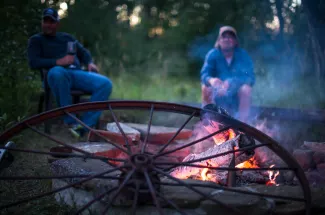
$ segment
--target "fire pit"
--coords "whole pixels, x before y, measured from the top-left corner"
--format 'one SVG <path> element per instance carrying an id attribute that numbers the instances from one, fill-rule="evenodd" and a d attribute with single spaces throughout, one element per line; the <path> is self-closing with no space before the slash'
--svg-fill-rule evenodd
<path id="1" fill-rule="evenodd" d="M 311 192 L 303 170 L 292 156 L 274 140 L 258 130 L 250 126 L 233 119 L 225 113 L 214 109 L 202 109 L 178 104 L 140 101 L 116 101 L 80 104 L 58 109 L 27 119 L 0 135 L 0 142 L 5 143 L 18 133 L 27 128 L 62 146 L 48 151 L 7 147 L 2 148 L 11 151 L 48 155 L 52 176 L 0 177 L 3 180 L 32 180 L 51 179 L 53 190 L 11 203 L 0 205 L 0 209 L 5 209 L 54 194 L 56 199 L 64 204 L 77 206 L 75 214 L 84 214 L 91 210 L 111 214 L 129 214 L 144 213 L 173 214 L 177 212 L 181 214 L 242 214 L 266 214 L 282 212 L 278 205 L 289 205 L 296 212 L 310 214 L 311 202 Z M 63 142 L 53 135 L 46 134 L 36 128 L 36 124 L 65 115 L 71 116 L 90 131 L 86 142 L 75 144 Z M 110 114 L 101 130 L 90 128 L 77 118 L 73 113 L 91 110 L 101 110 Z M 147 124 L 122 122 L 116 112 L 121 109 L 148 111 Z M 166 122 L 164 126 L 157 126 L 154 115 Z M 168 116 L 160 117 L 161 112 Z"/>

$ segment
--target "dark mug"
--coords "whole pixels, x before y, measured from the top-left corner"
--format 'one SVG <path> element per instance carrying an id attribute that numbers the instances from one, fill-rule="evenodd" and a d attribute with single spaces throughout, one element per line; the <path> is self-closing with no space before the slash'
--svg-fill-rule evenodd
<path id="1" fill-rule="evenodd" d="M 67 43 L 67 54 L 71 55 L 75 55 L 76 53 L 76 48 L 77 50 L 76 43 L 77 42 L 73 42 L 71 41 Z"/>

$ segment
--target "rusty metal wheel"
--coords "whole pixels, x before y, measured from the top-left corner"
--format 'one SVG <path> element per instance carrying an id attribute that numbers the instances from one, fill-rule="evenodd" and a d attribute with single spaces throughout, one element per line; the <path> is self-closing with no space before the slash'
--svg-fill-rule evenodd
<path id="1" fill-rule="evenodd" d="M 18 192 L 12 201 L 6 201 L 0 200 L 0 210 L 4 213 L 8 210 L 52 195 L 83 184 L 95 179 L 115 181 L 115 185 L 101 192 L 82 206 L 72 210 L 76 214 L 81 214 L 86 211 L 94 204 L 106 198 L 105 205 L 100 211 L 105 214 L 118 206 L 115 202 L 121 195 L 130 201 L 128 214 L 135 214 L 139 208 L 147 204 L 155 206 L 160 214 L 168 214 L 164 208 L 171 208 L 181 214 L 201 214 L 197 211 L 184 210 L 181 204 L 164 193 L 165 187 L 178 187 L 185 188 L 199 196 L 201 200 L 209 201 L 225 210 L 229 214 L 243 214 L 243 211 L 232 204 L 223 201 L 222 192 L 233 193 L 237 195 L 254 196 L 268 200 L 272 199 L 293 202 L 304 202 L 304 214 L 310 214 L 311 196 L 309 185 L 303 171 L 295 160 L 281 145 L 265 134 L 255 128 L 229 117 L 225 112 L 212 109 L 204 109 L 172 103 L 144 101 L 108 101 L 106 102 L 91 102 L 60 108 L 31 117 L 17 124 L 0 135 L 1 152 L 0 156 L 13 153 L 22 156 L 32 155 L 34 162 L 38 162 L 38 156 L 55 156 L 63 159 L 76 158 L 81 158 L 85 160 L 98 160 L 110 168 L 91 174 L 59 175 L 51 174 L 46 176 L 41 172 L 35 172 L 31 175 L 23 175 L 8 165 L 0 171 L 0 182 L 5 182 L 7 186 L 16 181 L 43 181 L 57 179 L 73 179 L 73 182 L 52 190 L 41 190 L 38 194 L 33 194 L 21 199 Z M 67 115 L 72 117 L 94 135 L 106 140 L 106 144 L 113 146 L 125 156 L 119 157 L 114 157 L 99 155 L 77 147 L 73 144 L 60 140 L 60 135 L 56 134 L 49 135 L 37 127 L 46 121 L 61 117 Z M 245 172 L 247 171 L 283 171 L 291 171 L 297 180 L 297 184 L 302 190 L 302 196 L 279 195 L 270 193 L 257 192 L 251 189 L 244 189 L 245 185 L 236 185 L 236 172 Z M 208 157 L 200 152 L 201 157 L 196 157 L 178 162 L 162 159 L 173 153 L 198 145 L 230 130 L 234 131 L 234 135 L 223 141 L 235 143 L 231 149 L 217 153 L 212 152 Z M 124 140 L 123 144 L 114 143 L 102 134 L 100 130 L 89 127 L 75 116 L 75 113 L 99 110 L 110 114 L 110 119 L 115 123 Z M 183 122 L 179 124 L 180 118 L 177 118 L 177 123 L 172 122 L 173 117 L 166 119 L 170 125 L 177 125 L 178 128 L 165 144 L 161 144 L 155 153 L 147 150 L 150 140 L 150 133 L 155 113 L 162 113 L 178 115 L 182 116 Z M 148 112 L 147 129 L 146 135 L 136 144 L 131 142 L 122 128 L 121 116 L 117 116 L 116 111 L 133 111 L 139 110 Z M 264 147 L 273 152 L 281 161 L 282 166 L 239 167 L 236 159 L 241 156 L 247 156 L 251 158 L 255 153 L 257 149 Z M 28 129 L 44 138 L 64 147 L 69 150 L 65 152 L 54 152 L 44 146 L 45 150 L 41 150 L 17 143 L 13 145 L 11 144 L 19 134 Z M 177 176 L 174 171 L 190 171 L 198 169 L 202 175 L 202 170 L 226 173 L 226 185 L 210 181 L 194 180 L 188 180 Z M 184 128 L 194 127 L 189 125 L 193 119 L 196 126 L 212 126 L 214 130 L 207 134 L 195 138 L 190 141 L 179 146 L 173 146 L 173 142 Z M 226 156 L 231 154 L 229 166 L 211 165 L 208 161 Z M 204 192 L 208 188 L 215 192 Z M 215 198 L 216 192 L 221 198 Z M 118 175 L 111 174 L 118 171 Z M 26 137 L 21 142 L 27 141 Z"/>

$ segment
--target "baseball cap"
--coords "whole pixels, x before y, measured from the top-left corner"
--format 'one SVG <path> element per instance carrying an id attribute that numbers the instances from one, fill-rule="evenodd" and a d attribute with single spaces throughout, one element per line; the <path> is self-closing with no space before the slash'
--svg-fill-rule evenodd
<path id="1" fill-rule="evenodd" d="M 57 22 L 59 21 L 59 17 L 58 13 L 55 9 L 51 8 L 48 8 L 44 9 L 42 14 L 42 18 L 48 17 L 52 19 Z"/>
<path id="2" fill-rule="evenodd" d="M 239 46 L 239 44 L 237 32 L 235 28 L 231 26 L 224 26 L 219 29 L 219 34 L 214 46 L 215 47 L 219 47 L 219 42 L 221 37 L 225 32 L 229 32 L 233 33 L 237 41 L 237 45 L 235 46 Z"/>
<path id="3" fill-rule="evenodd" d="M 220 28 L 219 33 L 219 37 L 221 37 L 223 33 L 224 34 L 225 32 L 229 32 L 233 33 L 236 38 L 237 38 L 237 31 L 235 30 L 236 29 L 230 26 L 224 26 Z"/>

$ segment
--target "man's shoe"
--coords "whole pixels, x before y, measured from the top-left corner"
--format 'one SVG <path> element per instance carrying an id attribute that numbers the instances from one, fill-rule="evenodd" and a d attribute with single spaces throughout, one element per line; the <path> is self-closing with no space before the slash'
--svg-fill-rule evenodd
<path id="1" fill-rule="evenodd" d="M 79 139 L 79 138 L 83 137 L 86 131 L 85 131 L 84 127 L 79 124 L 78 124 L 71 126 L 69 129 L 70 133 L 76 138 Z"/>

